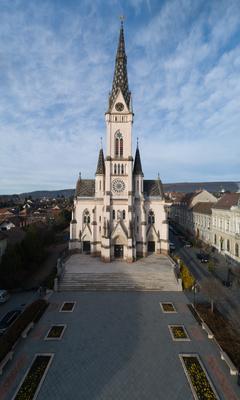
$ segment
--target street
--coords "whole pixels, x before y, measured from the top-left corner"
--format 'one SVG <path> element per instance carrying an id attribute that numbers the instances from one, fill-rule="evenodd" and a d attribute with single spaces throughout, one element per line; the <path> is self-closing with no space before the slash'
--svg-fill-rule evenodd
<path id="1" fill-rule="evenodd" d="M 210 259 L 216 261 L 212 272 L 209 271 L 207 263 L 201 263 L 197 256 L 201 249 L 195 247 L 185 248 L 182 242 L 177 235 L 170 231 L 170 241 L 175 244 L 175 249 L 172 254 L 179 256 L 184 262 L 201 287 L 201 282 L 205 277 L 210 279 L 213 277 L 218 278 L 220 282 L 228 280 L 228 265 L 224 257 L 215 253 L 210 253 Z M 227 317 L 233 319 L 237 322 L 239 321 L 240 309 L 239 305 L 240 303 L 240 291 L 239 287 L 222 287 L 223 298 L 217 302 L 219 310 Z M 209 301 L 201 292 L 196 294 L 196 301 Z M 192 303 L 193 301 L 193 293 L 189 292 L 185 292 Z"/>

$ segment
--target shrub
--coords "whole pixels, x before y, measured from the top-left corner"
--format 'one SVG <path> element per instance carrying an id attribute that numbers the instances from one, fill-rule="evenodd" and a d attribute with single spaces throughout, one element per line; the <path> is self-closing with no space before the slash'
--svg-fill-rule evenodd
<path id="1" fill-rule="evenodd" d="M 185 264 L 181 261 L 180 268 L 180 272 L 182 280 L 183 288 L 185 290 L 190 290 L 194 284 L 195 283 L 195 279 L 194 278 Z"/>
<path id="2" fill-rule="evenodd" d="M 23 312 L 14 322 L 3 336 L 0 337 L 0 363 L 3 359 L 12 348 L 16 342 L 19 338 L 21 334 L 30 322 L 37 322 L 45 310 L 48 305 L 47 301 L 43 299 L 39 299 L 30 304 Z"/>

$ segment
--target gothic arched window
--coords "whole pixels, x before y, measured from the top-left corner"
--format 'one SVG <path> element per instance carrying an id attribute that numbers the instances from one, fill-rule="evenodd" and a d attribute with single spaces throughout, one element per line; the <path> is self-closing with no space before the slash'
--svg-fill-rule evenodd
<path id="1" fill-rule="evenodd" d="M 120 142 L 120 155 L 122 158 L 123 154 L 123 140 L 121 137 Z"/>
<path id="2" fill-rule="evenodd" d="M 121 173 L 124 174 L 124 165 L 122 163 L 121 168 Z"/>
<path id="3" fill-rule="evenodd" d="M 120 174 L 120 164 L 118 164 L 118 174 Z"/>
<path id="4" fill-rule="evenodd" d="M 117 138 L 115 138 L 115 156 L 119 156 L 119 139 Z"/>
<path id="5" fill-rule="evenodd" d="M 123 155 L 123 140 L 122 135 L 119 129 L 115 134 L 115 156 L 118 157 L 122 157 Z"/>
<path id="6" fill-rule="evenodd" d="M 88 210 L 86 210 L 88 209 L 84 210 L 83 215 L 83 223 L 86 224 L 90 223 L 90 214 Z"/>
<path id="7" fill-rule="evenodd" d="M 239 257 L 239 246 L 236 242 L 235 247 L 235 256 L 238 257 Z"/>
<path id="8" fill-rule="evenodd" d="M 126 213 L 125 210 L 123 210 L 122 215 L 123 221 L 126 217 Z"/>
<path id="9" fill-rule="evenodd" d="M 150 224 L 154 224 L 155 222 L 155 216 L 153 211 L 151 209 L 148 214 L 148 223 Z"/>
<path id="10" fill-rule="evenodd" d="M 115 163 L 114 166 L 114 174 L 117 174 L 117 167 Z"/>
<path id="11" fill-rule="evenodd" d="M 114 221 L 115 219 L 115 210 L 112 211 L 112 217 Z"/>

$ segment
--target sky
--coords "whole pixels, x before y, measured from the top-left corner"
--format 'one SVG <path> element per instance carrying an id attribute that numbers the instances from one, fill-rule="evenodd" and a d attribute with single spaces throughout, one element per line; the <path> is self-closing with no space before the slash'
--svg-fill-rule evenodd
<path id="1" fill-rule="evenodd" d="M 80 171 L 83 178 L 94 178 L 101 136 L 105 147 L 105 136 L 106 132 L 104 114 L 107 109 L 108 94 L 111 89 L 120 24 L 119 16 L 124 15 L 125 42 L 128 59 L 128 75 L 134 110 L 133 139 L 134 152 L 138 136 L 144 174 L 146 179 L 155 179 L 159 173 L 163 182 L 229 181 L 240 181 L 240 0 L 126 0 L 122 1 L 114 0 L 0 0 L 0 194 L 9 194 L 29 191 L 74 188 Z"/>

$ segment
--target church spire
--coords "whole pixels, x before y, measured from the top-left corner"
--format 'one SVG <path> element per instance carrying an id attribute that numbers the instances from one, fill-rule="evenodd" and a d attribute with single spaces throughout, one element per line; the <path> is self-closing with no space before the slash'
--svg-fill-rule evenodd
<path id="1" fill-rule="evenodd" d="M 139 175 L 143 176 L 143 174 L 140 155 L 138 144 L 137 143 L 137 147 L 136 149 L 134 165 L 133 172 L 134 175 Z"/>
<path id="2" fill-rule="evenodd" d="M 102 147 L 99 152 L 98 165 L 97 163 L 96 175 L 105 174 L 105 166 L 103 150 Z"/>
<path id="3" fill-rule="evenodd" d="M 125 51 L 125 45 L 124 34 L 123 21 L 121 18 L 121 23 L 120 30 L 118 46 L 115 63 L 114 77 L 113 78 L 112 89 L 110 93 L 109 102 L 109 107 L 110 109 L 115 99 L 119 89 L 121 89 L 124 99 L 129 109 L 130 104 L 130 100 L 131 94 L 128 87 L 127 64 L 127 57 Z"/>

